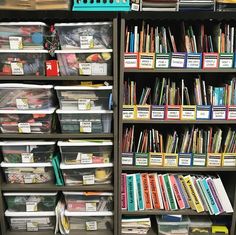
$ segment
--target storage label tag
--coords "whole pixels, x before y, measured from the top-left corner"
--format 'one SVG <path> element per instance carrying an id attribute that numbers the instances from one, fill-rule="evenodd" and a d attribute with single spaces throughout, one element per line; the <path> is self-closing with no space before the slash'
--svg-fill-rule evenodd
<path id="1" fill-rule="evenodd" d="M 92 67 L 91 63 L 79 63 L 79 67 L 80 75 L 91 75 L 92 73 Z"/>
<path id="2" fill-rule="evenodd" d="M 34 212 L 38 211 L 38 209 L 37 202 L 26 202 L 26 211 L 29 212 Z"/>
<path id="3" fill-rule="evenodd" d="M 96 212 L 96 202 L 88 202 L 85 204 L 86 212 Z"/>
<path id="4" fill-rule="evenodd" d="M 24 73 L 23 64 L 20 62 L 11 62 L 11 67 L 12 75 L 24 75 Z"/>
<path id="5" fill-rule="evenodd" d="M 184 68 L 185 66 L 185 54 L 172 54 L 171 61 L 171 67 L 176 68 Z"/>
<path id="6" fill-rule="evenodd" d="M 80 36 L 80 43 L 81 49 L 87 49 L 94 48 L 94 43 L 93 36 Z"/>
<path id="7" fill-rule="evenodd" d="M 29 109 L 28 100 L 27 98 L 19 98 L 21 99 L 16 99 L 16 103 L 17 109 Z"/>
<path id="8" fill-rule="evenodd" d="M 89 231 L 96 231 L 97 229 L 97 221 L 87 221 L 86 224 L 86 230 Z"/>
<path id="9" fill-rule="evenodd" d="M 93 185 L 95 183 L 95 179 L 94 175 L 84 175 L 83 178 L 83 185 Z"/>
<path id="10" fill-rule="evenodd" d="M 124 55 L 124 68 L 137 68 L 138 66 L 138 55 L 133 53 L 127 53 L 125 54 Z"/>
<path id="11" fill-rule="evenodd" d="M 93 154 L 82 153 L 81 156 L 81 164 L 92 164 L 92 160 Z"/>
<path id="12" fill-rule="evenodd" d="M 78 109 L 81 110 L 90 110 L 91 108 L 91 103 L 90 99 L 79 99 L 78 102 Z"/>
<path id="13" fill-rule="evenodd" d="M 18 123 L 18 129 L 19 133 L 31 133 L 31 128 L 29 123 Z"/>
<path id="14" fill-rule="evenodd" d="M 83 133 L 91 133 L 92 131 L 92 122 L 80 122 L 80 132 Z"/>
<path id="15" fill-rule="evenodd" d="M 10 49 L 12 50 L 16 50 L 23 49 L 23 44 L 22 37 L 20 37 L 10 36 L 9 39 Z"/>
<path id="16" fill-rule="evenodd" d="M 22 161 L 22 163 L 33 163 L 34 161 L 34 157 L 33 153 L 21 153 Z"/>
<path id="17" fill-rule="evenodd" d="M 92 75 L 102 75 L 106 76 L 107 74 L 107 64 L 105 63 L 92 63 Z"/>

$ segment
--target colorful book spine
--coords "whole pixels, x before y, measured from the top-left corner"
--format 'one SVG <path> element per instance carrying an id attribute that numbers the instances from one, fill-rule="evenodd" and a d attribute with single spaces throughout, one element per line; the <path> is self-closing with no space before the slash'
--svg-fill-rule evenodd
<path id="1" fill-rule="evenodd" d="M 156 173 L 150 174 L 149 175 L 149 180 L 152 197 L 152 200 L 154 209 L 160 209 L 161 206 L 160 205 L 159 197 L 157 189 L 157 174 Z"/>
<path id="2" fill-rule="evenodd" d="M 127 183 L 127 201 L 128 207 L 127 205 L 128 211 L 136 211 L 137 209 L 137 203 L 135 189 L 135 175 L 133 174 L 131 175 L 127 175 L 126 179 Z"/>
<path id="3" fill-rule="evenodd" d="M 126 178 L 127 174 L 126 173 L 122 173 L 121 178 L 121 206 L 123 210 L 126 210 L 127 208 L 127 193 L 126 182 Z"/>
<path id="4" fill-rule="evenodd" d="M 136 193 L 137 191 L 138 206 L 139 210 L 144 210 L 144 202 L 143 191 L 143 187 L 142 183 L 141 174 L 137 173 L 136 175 L 135 173 L 136 179 L 137 190 Z"/>
<path id="5" fill-rule="evenodd" d="M 149 185 L 149 178 L 147 173 L 145 173 L 141 174 L 141 175 L 143 187 L 144 202 L 145 208 L 146 209 L 153 209 L 152 204 L 151 193 Z"/>
<path id="6" fill-rule="evenodd" d="M 184 209 L 185 208 L 185 204 L 181 193 L 180 192 L 179 188 L 175 179 L 174 175 L 171 175 L 169 176 L 170 180 L 174 193 L 177 203 L 180 209 Z"/>
<path id="7" fill-rule="evenodd" d="M 160 185 L 163 201 L 163 202 L 165 210 L 169 210 L 170 208 L 169 209 L 169 204 L 167 199 L 167 195 L 165 189 L 163 176 L 162 175 L 158 175 L 159 185 Z"/>

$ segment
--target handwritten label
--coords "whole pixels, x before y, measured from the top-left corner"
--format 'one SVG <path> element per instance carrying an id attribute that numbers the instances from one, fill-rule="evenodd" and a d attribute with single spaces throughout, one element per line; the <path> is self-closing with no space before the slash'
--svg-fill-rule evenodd
<path id="1" fill-rule="evenodd" d="M 191 158 L 189 157 L 179 157 L 179 166 L 191 166 Z"/>
<path id="2" fill-rule="evenodd" d="M 220 167 L 221 165 L 221 156 L 208 156 L 208 161 L 207 165 L 211 167 L 211 166 L 214 167 Z"/>
<path id="3" fill-rule="evenodd" d="M 133 165 L 133 157 L 126 156 L 122 156 L 122 165 Z"/>
<path id="4" fill-rule="evenodd" d="M 236 166 L 236 155 L 232 154 L 234 155 L 224 155 L 223 164 L 223 166 Z"/>
<path id="5" fill-rule="evenodd" d="M 213 56 L 209 56 L 205 55 L 204 62 L 204 68 L 217 68 L 218 64 L 218 58 Z"/>
<path id="6" fill-rule="evenodd" d="M 11 67 L 12 75 L 24 75 L 24 73 L 23 64 L 19 62 L 11 62 Z"/>
<path id="7" fill-rule="evenodd" d="M 31 184 L 29 183 L 34 183 L 35 180 L 34 175 L 30 175 L 28 174 L 23 176 L 24 178 L 24 183 L 29 184 L 27 183 Z"/>
<path id="8" fill-rule="evenodd" d="M 210 110 L 207 110 L 197 109 L 197 114 L 196 115 L 197 119 L 209 119 L 210 115 Z"/>
<path id="9" fill-rule="evenodd" d="M 177 166 L 177 157 L 175 156 L 165 156 L 164 165 L 165 166 Z"/>
<path id="10" fill-rule="evenodd" d="M 80 36 L 80 43 L 81 49 L 87 49 L 94 48 L 94 43 L 93 36 Z"/>
<path id="11" fill-rule="evenodd" d="M 29 123 L 18 123 L 18 132 L 21 133 L 31 133 L 31 128 Z"/>
<path id="12" fill-rule="evenodd" d="M 233 58 L 229 59 L 224 58 L 220 58 L 219 67 L 222 68 L 232 68 L 233 66 Z"/>
<path id="13" fill-rule="evenodd" d="M 83 133 L 91 133 L 92 131 L 92 122 L 88 122 L 84 121 L 85 122 L 80 122 L 80 132 Z"/>
<path id="14" fill-rule="evenodd" d="M 192 57 L 188 57 L 187 60 L 187 68 L 200 68 L 201 66 L 201 62 L 200 58 L 194 57 L 196 58 Z"/>
<path id="15" fill-rule="evenodd" d="M 21 153 L 22 161 L 22 163 L 33 163 L 34 161 L 34 154 L 32 153 Z"/>
<path id="16" fill-rule="evenodd" d="M 135 165 L 138 166 L 147 166 L 148 164 L 148 158 L 145 158 L 137 157 L 135 161 Z"/>
<path id="17" fill-rule="evenodd" d="M 171 67 L 178 68 L 184 68 L 185 64 L 185 58 L 184 54 L 183 56 L 175 56 L 173 55 L 171 59 Z"/>
<path id="18" fill-rule="evenodd" d="M 29 212 L 34 212 L 38 211 L 38 206 L 37 202 L 26 202 L 26 211 Z"/>
<path id="19" fill-rule="evenodd" d="M 164 110 L 160 110 L 154 109 L 156 110 L 152 110 L 152 119 L 164 119 L 165 115 L 165 114 Z"/>
<path id="20" fill-rule="evenodd" d="M 167 119 L 180 119 L 180 110 L 175 110 L 171 108 L 168 108 L 167 113 Z"/>
<path id="21" fill-rule="evenodd" d="M 92 162 L 93 154 L 82 153 L 81 156 L 81 164 L 92 164 Z"/>
<path id="22" fill-rule="evenodd" d="M 137 119 L 149 119 L 150 117 L 150 111 L 148 108 L 148 110 L 143 108 L 142 110 L 142 108 L 138 108 L 137 113 Z"/>
<path id="23" fill-rule="evenodd" d="M 153 166 L 162 166 L 163 162 L 163 160 L 162 155 L 151 155 L 150 157 L 149 164 Z"/>
<path id="24" fill-rule="evenodd" d="M 134 119 L 135 117 L 134 107 L 123 107 L 123 109 L 122 116 L 124 120 L 127 119 Z"/>
<path id="25" fill-rule="evenodd" d="M 195 118 L 195 110 L 193 109 L 187 109 L 183 108 L 182 113 L 182 119 L 194 120 Z"/>
<path id="26" fill-rule="evenodd" d="M 94 175 L 84 175 L 83 178 L 83 185 L 91 185 L 95 184 L 95 179 Z"/>
<path id="27" fill-rule="evenodd" d="M 22 37 L 9 36 L 11 37 L 9 37 L 9 41 L 10 49 L 12 50 L 16 50 L 23 49 L 23 42 Z"/>
<path id="28" fill-rule="evenodd" d="M 86 224 L 86 230 L 89 231 L 96 231 L 97 229 L 97 221 L 87 221 Z"/>
<path id="29" fill-rule="evenodd" d="M 153 55 L 143 54 L 145 55 L 140 55 L 140 68 L 144 68 L 149 69 L 154 68 L 154 55 Z"/>
<path id="30" fill-rule="evenodd" d="M 213 110 L 212 119 L 225 120 L 226 118 L 226 111 L 224 110 L 216 110 L 218 111 L 214 110 L 216 111 Z"/>
<path id="31" fill-rule="evenodd" d="M 92 64 L 90 63 L 79 63 L 79 71 L 80 75 L 92 75 Z"/>
<path id="32" fill-rule="evenodd" d="M 92 63 L 92 75 L 102 75 L 106 76 L 107 74 L 107 64 L 105 63 Z"/>
<path id="33" fill-rule="evenodd" d="M 236 107 L 229 107 L 228 110 L 228 119 L 231 120 L 235 120 L 236 118 Z"/>
<path id="34" fill-rule="evenodd" d="M 29 109 L 28 100 L 27 98 L 18 98 L 20 99 L 16 99 L 16 103 L 17 109 Z"/>
<path id="35" fill-rule="evenodd" d="M 86 212 L 96 212 L 96 202 L 87 202 L 85 205 Z"/>
<path id="36" fill-rule="evenodd" d="M 156 57 L 156 68 L 169 68 L 169 58 L 165 59 L 164 58 L 160 58 Z"/>
<path id="37" fill-rule="evenodd" d="M 196 154 L 193 158 L 193 166 L 205 166 L 206 164 L 206 156 L 196 156 Z"/>
<path id="38" fill-rule="evenodd" d="M 138 61 L 137 54 L 125 54 L 124 57 L 124 67 L 127 68 L 137 68 L 138 66 Z"/>
<path id="39" fill-rule="evenodd" d="M 91 100 L 89 99 L 79 99 L 78 102 L 78 109 L 81 110 L 90 110 L 91 108 Z"/>

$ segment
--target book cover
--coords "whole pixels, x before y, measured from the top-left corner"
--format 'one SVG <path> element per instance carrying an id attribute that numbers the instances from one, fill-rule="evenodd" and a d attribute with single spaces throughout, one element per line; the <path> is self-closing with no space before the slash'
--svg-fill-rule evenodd
<path id="1" fill-rule="evenodd" d="M 149 185 L 149 178 L 147 173 L 142 173 L 141 175 L 143 187 L 144 204 L 145 209 L 153 209 L 151 198 L 151 193 Z"/>
<path id="2" fill-rule="evenodd" d="M 136 193 L 137 191 L 138 206 L 139 210 L 144 210 L 144 202 L 143 191 L 143 187 L 142 183 L 141 174 L 137 173 L 136 175 L 135 173 L 136 178 L 136 182 L 137 188 Z"/>
<path id="3" fill-rule="evenodd" d="M 127 174 L 126 173 L 122 173 L 121 176 L 121 206 L 123 210 L 126 210 L 127 208 L 127 197 L 126 178 Z"/>
<path id="4" fill-rule="evenodd" d="M 159 209 L 161 208 L 160 204 L 159 197 L 157 189 L 157 174 L 155 173 L 151 174 L 149 174 L 149 182 L 151 191 L 153 206 L 154 209 Z"/>
<path id="5" fill-rule="evenodd" d="M 127 188 L 127 205 L 128 211 L 137 211 L 137 203 L 135 189 L 135 175 L 133 174 L 129 175 L 126 176 Z"/>

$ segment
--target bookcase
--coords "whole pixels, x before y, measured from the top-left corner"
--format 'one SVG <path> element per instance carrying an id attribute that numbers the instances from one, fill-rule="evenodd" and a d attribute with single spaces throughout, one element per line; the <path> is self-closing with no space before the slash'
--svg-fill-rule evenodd
<path id="1" fill-rule="evenodd" d="M 132 115 L 138 115 L 137 106 L 134 112 L 132 105 L 123 106 L 124 92 L 125 92 L 124 81 L 131 80 L 135 82 L 139 85 L 139 92 L 136 97 L 138 101 L 141 95 L 140 90 L 146 86 L 153 88 L 155 84 L 155 76 L 159 79 L 166 77 L 171 77 L 172 81 L 182 78 L 190 83 L 194 82 L 194 78 L 198 75 L 204 76 L 205 80 L 220 78 L 219 83 L 225 80 L 227 76 L 235 74 L 235 68 L 222 69 L 218 68 L 213 69 L 191 68 L 154 68 L 135 68 L 134 57 L 124 54 L 126 42 L 126 25 L 141 25 L 142 20 L 156 24 L 168 22 L 169 26 L 182 21 L 204 21 L 206 25 L 211 21 L 220 21 L 225 20 L 234 22 L 235 18 L 234 14 L 229 13 L 209 12 L 172 12 L 168 13 L 162 12 L 131 12 L 121 14 L 120 31 L 120 55 L 119 106 L 119 170 L 119 176 L 123 173 L 133 174 L 134 173 L 151 173 L 156 172 L 162 174 L 168 173 L 199 174 L 219 174 L 221 177 L 234 209 L 236 209 L 236 185 L 233 179 L 236 175 L 235 166 L 231 167 L 211 167 L 207 166 L 203 167 L 198 166 L 190 167 L 185 167 L 179 166 L 175 167 L 163 166 L 136 166 L 134 162 L 135 154 L 133 158 L 133 163 L 125 164 L 122 165 L 122 139 L 125 128 L 134 126 L 139 132 L 144 129 L 160 129 L 163 133 L 188 126 L 194 125 L 198 127 L 205 127 L 212 126 L 224 128 L 227 126 L 235 127 L 236 120 L 173 120 L 166 118 L 161 119 L 147 118 L 136 118 Z M 128 216 L 135 217 L 171 214 L 194 216 L 206 216 L 210 214 L 204 212 L 200 213 L 187 209 L 174 211 L 156 210 L 158 209 L 131 211 L 121 209 L 121 196 L 119 202 L 119 222 L 120 224 L 122 216 Z M 230 233 L 232 235 L 236 234 L 236 230 L 235 226 L 236 220 L 235 212 L 230 214 L 225 213 L 218 216 L 226 217 L 231 222 Z M 148 234 L 157 234 L 157 228 L 153 227 Z M 127 67 L 125 68 L 125 61 L 128 57 Z M 119 183 L 121 186 L 121 178 L 119 178 Z M 138 135 L 135 140 L 138 142 Z M 118 194 L 121 195 L 121 188 Z M 121 234 L 121 224 L 119 226 Z M 149 113 L 149 117 L 153 114 Z M 125 161 L 130 161 L 126 159 Z"/>
<path id="2" fill-rule="evenodd" d="M 118 195 L 118 174 L 117 167 L 118 159 L 117 155 L 118 151 L 118 87 L 118 66 L 117 62 L 118 44 L 117 32 L 118 28 L 118 14 L 109 12 L 102 14 L 98 12 L 92 14 L 83 12 L 57 11 L 12 11 L 1 11 L 0 16 L 0 22 L 17 22 L 19 21 L 44 22 L 48 24 L 78 22 L 108 21 L 112 22 L 113 30 L 113 43 L 112 47 L 113 51 L 112 71 L 112 75 L 108 76 L 61 76 L 57 77 L 35 76 L 0 76 L 0 83 L 6 83 L 17 82 L 58 85 L 68 84 L 67 85 L 77 84 L 81 81 L 92 81 L 102 83 L 106 81 L 113 86 L 113 112 L 112 133 L 96 134 L 88 134 L 84 133 L 76 134 L 66 134 L 60 133 L 60 128 L 58 120 L 55 121 L 56 125 L 55 132 L 48 134 L 0 134 L 1 141 L 7 141 L 11 140 L 15 141 L 24 140 L 38 140 L 55 141 L 73 139 L 83 140 L 86 139 L 100 139 L 113 141 L 113 148 L 112 152 L 114 153 L 113 172 L 114 172 L 112 184 L 101 185 L 69 186 L 58 186 L 54 184 L 6 184 L 3 176 L 3 172 L 1 172 L 0 193 L 0 208 L 1 232 L 3 235 L 8 234 L 22 234 L 25 232 L 11 232 L 8 227 L 6 218 L 4 214 L 6 207 L 5 201 L 3 197 L 3 192 L 58 192 L 61 197 L 63 191 L 75 191 L 79 192 L 88 191 L 104 191 L 114 193 L 114 231 L 99 232 L 95 231 L 87 233 L 90 234 L 117 234 L 118 227 L 116 221 L 117 221 Z M 41 235 L 54 234 L 54 231 L 46 232 L 41 232 L 26 232 L 29 234 L 37 234 Z"/>

